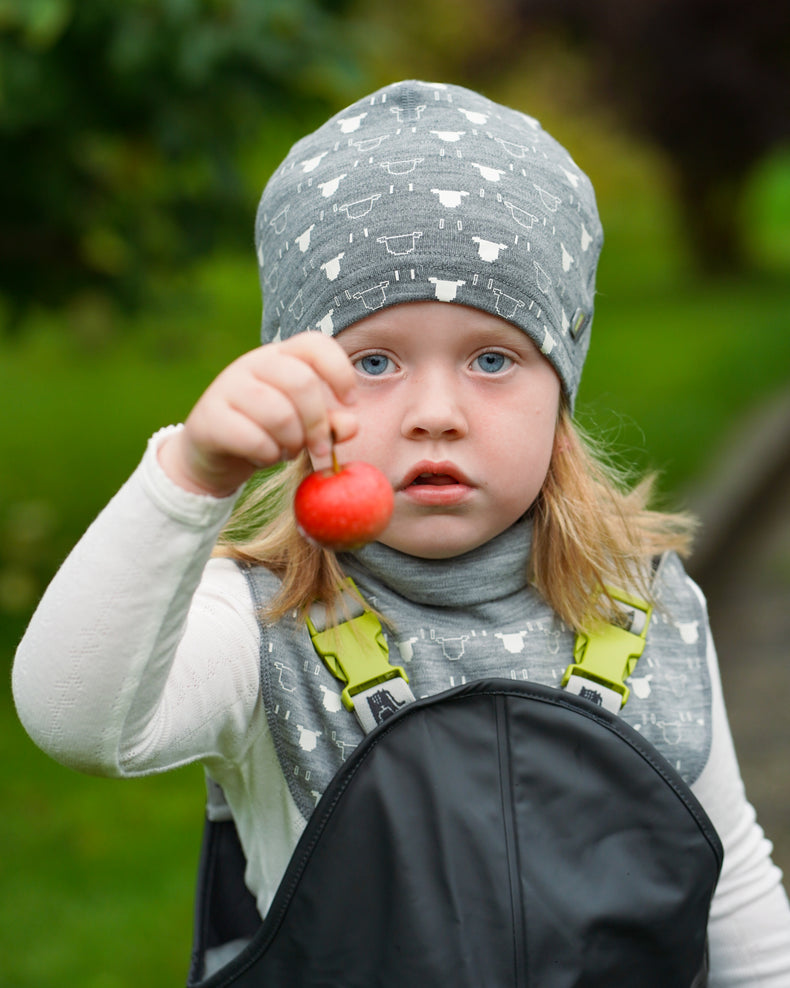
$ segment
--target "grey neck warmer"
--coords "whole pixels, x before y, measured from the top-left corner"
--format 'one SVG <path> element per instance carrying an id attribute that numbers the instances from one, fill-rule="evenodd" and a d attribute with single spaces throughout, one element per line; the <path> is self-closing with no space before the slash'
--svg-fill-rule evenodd
<path id="1" fill-rule="evenodd" d="M 262 340 L 268 342 L 313 329 L 332 335 L 384 307 L 411 301 L 435 300 L 466 305 L 504 318 L 525 331 L 554 366 L 572 407 L 589 343 L 596 266 L 603 239 L 592 185 L 570 156 L 533 118 L 458 86 L 406 80 L 386 87 L 353 104 L 296 144 L 263 190 L 256 221 L 256 243 L 264 301 Z"/>
<path id="2" fill-rule="evenodd" d="M 351 558 L 342 555 L 340 560 L 345 569 L 352 569 L 360 565 L 371 575 L 402 597 L 417 604 L 461 608 L 499 600 L 526 588 L 531 546 L 532 526 L 530 520 L 524 519 L 483 545 L 465 554 L 448 559 L 424 559 L 410 556 L 376 542 L 371 543 L 354 553 Z M 481 582 L 481 574 L 486 574 L 486 579 Z"/>

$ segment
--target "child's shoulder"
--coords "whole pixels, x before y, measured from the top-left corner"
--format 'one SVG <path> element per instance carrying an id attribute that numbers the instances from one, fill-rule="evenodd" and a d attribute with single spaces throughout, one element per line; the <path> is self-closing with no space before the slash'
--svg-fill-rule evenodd
<path id="1" fill-rule="evenodd" d="M 663 754 L 690 786 L 698 779 L 708 760 L 712 742 L 712 692 L 707 611 L 704 598 L 687 573 L 681 559 L 671 551 L 659 559 L 653 586 L 655 604 L 644 651 L 628 684 L 632 693 L 621 715 Z"/>
<path id="2" fill-rule="evenodd" d="M 699 703 L 708 707 L 710 700 L 709 661 L 709 623 L 705 598 L 699 588 L 687 573 L 681 559 L 674 553 L 670 552 L 661 557 L 656 572 L 653 589 L 655 604 L 641 667 L 654 666 L 657 672 L 662 669 L 671 677 L 684 684 L 678 697 L 694 683 L 700 694 Z"/>
<path id="3" fill-rule="evenodd" d="M 268 604 L 280 591 L 282 584 L 281 578 L 272 570 L 261 564 L 223 556 L 211 558 L 206 571 L 206 578 L 217 584 L 222 583 L 227 587 L 234 586 L 237 590 L 243 586 L 250 596 L 256 611 Z"/>
<path id="4" fill-rule="evenodd" d="M 653 580 L 653 592 L 661 610 L 665 610 L 671 615 L 680 612 L 706 613 L 706 603 L 702 591 L 689 574 L 679 555 L 672 551 L 665 553 L 657 560 Z"/>

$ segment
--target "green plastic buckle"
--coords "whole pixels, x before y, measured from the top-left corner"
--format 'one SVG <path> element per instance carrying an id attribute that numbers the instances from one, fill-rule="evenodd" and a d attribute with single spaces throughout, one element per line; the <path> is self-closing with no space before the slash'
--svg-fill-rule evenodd
<path id="1" fill-rule="evenodd" d="M 340 695 L 344 705 L 350 711 L 354 711 L 353 696 L 378 684 L 399 676 L 408 683 L 408 676 L 403 668 L 390 664 L 388 647 L 380 622 L 373 612 L 366 610 L 361 614 L 324 631 L 319 631 L 308 616 L 307 623 L 315 649 L 335 677 L 347 684 Z"/>
<path id="2" fill-rule="evenodd" d="M 633 672 L 644 649 L 649 624 L 653 609 L 648 603 L 641 599 L 616 590 L 608 589 L 609 596 L 635 613 L 632 627 L 638 627 L 639 631 L 632 631 L 614 624 L 609 624 L 592 634 L 578 633 L 574 646 L 574 663 L 568 666 L 563 677 L 562 684 L 563 688 L 573 674 L 586 678 L 620 694 L 622 707 L 627 702 L 630 692 L 624 682 Z"/>

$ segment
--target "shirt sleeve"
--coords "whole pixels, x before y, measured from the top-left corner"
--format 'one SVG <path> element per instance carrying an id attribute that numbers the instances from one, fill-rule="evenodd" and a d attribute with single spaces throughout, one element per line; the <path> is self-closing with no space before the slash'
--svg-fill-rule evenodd
<path id="1" fill-rule="evenodd" d="M 709 628 L 707 634 L 707 651 L 712 691 L 712 743 L 708 763 L 693 788 L 719 834 L 724 850 L 723 867 L 712 905 L 709 927 L 710 988 L 786 988 L 790 983 L 790 908 L 782 882 L 782 873 L 771 860 L 772 845 L 765 837 L 745 792 L 729 727 L 714 644 Z M 698 588 L 692 583 L 694 591 L 705 602 Z"/>
<path id="2" fill-rule="evenodd" d="M 79 771 L 114 776 L 145 774 L 211 756 L 239 757 L 259 718 L 258 634 L 244 578 L 230 560 L 208 560 L 220 530 L 235 503 L 235 496 L 220 499 L 186 492 L 171 481 L 158 464 L 156 449 L 171 430 L 164 430 L 152 439 L 139 467 L 85 533 L 48 586 L 20 644 L 14 662 L 12 682 L 19 718 L 34 741 L 55 759 Z"/>

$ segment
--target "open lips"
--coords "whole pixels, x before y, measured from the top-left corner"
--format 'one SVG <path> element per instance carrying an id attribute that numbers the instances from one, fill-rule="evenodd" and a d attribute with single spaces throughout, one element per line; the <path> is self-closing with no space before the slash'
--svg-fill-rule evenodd
<path id="1" fill-rule="evenodd" d="M 405 476 L 402 484 L 397 487 L 413 505 L 428 507 L 453 507 L 466 501 L 472 492 L 474 485 L 454 464 L 448 462 L 434 463 L 423 462 L 418 464 Z"/>
<path id="2" fill-rule="evenodd" d="M 430 462 L 424 461 L 417 464 L 407 473 L 398 489 L 402 490 L 410 486 L 436 486 L 459 485 L 466 487 L 472 487 L 471 482 L 455 464 L 447 462 Z"/>
<path id="3" fill-rule="evenodd" d="M 442 486 L 459 483 L 455 478 L 447 474 L 440 474 L 422 473 L 411 482 L 414 485 L 435 485 Z"/>

